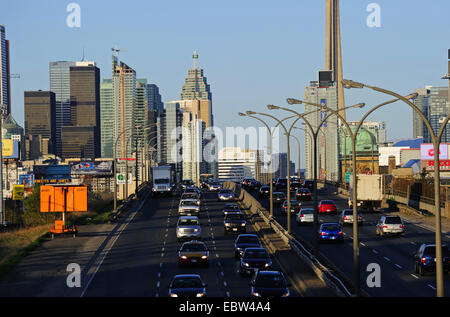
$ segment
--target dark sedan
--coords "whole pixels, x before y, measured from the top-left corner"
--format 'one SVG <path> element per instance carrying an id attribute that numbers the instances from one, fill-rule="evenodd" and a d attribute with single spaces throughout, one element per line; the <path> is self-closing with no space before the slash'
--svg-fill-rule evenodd
<path id="1" fill-rule="evenodd" d="M 254 270 L 269 269 L 272 265 L 271 257 L 265 248 L 246 248 L 241 258 L 240 267 L 240 272 L 241 276 L 250 275 L 256 271 Z"/>
<path id="2" fill-rule="evenodd" d="M 241 212 L 228 212 L 224 217 L 224 233 L 225 235 L 230 232 L 241 232 L 245 233 L 246 231 L 246 216 Z"/>
<path id="3" fill-rule="evenodd" d="M 195 274 L 183 274 L 179 275 L 175 275 L 173 279 L 169 286 L 169 297 L 202 297 L 206 296 L 206 289 L 207 285 L 202 281 L 199 275 Z"/>
<path id="4" fill-rule="evenodd" d="M 250 295 L 254 297 L 286 297 L 290 295 L 289 288 L 292 284 L 287 283 L 285 278 L 282 272 L 276 271 L 258 271 L 255 275 L 250 284 L 249 284 L 251 288 Z"/>
<path id="5" fill-rule="evenodd" d="M 234 247 L 235 251 L 235 258 L 240 258 L 244 252 L 246 248 L 259 248 L 261 247 L 261 243 L 257 235 L 253 234 L 241 234 L 236 238 Z"/>
<path id="6" fill-rule="evenodd" d="M 262 186 L 259 191 L 258 196 L 259 194 L 259 198 L 264 198 L 262 199 L 270 197 L 270 186 Z"/>

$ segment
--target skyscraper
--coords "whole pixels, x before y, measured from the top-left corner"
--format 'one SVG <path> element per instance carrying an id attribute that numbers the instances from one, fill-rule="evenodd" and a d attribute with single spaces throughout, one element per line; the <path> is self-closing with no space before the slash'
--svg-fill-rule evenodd
<path id="1" fill-rule="evenodd" d="M 158 86 L 154 84 L 147 84 L 148 102 L 148 106 L 149 110 L 157 111 L 158 114 L 162 113 L 163 109 L 164 109 L 164 105 L 161 99 L 161 95 L 160 95 Z"/>
<path id="2" fill-rule="evenodd" d="M 133 136 L 135 132 L 135 116 L 136 94 L 136 71 L 124 63 L 119 61 L 117 56 L 112 56 L 112 79 L 114 95 L 115 128 L 112 134 L 114 142 L 120 135 L 120 139 L 117 146 L 117 156 L 123 158 L 126 156 L 131 158 L 131 148 L 126 149 L 127 140 Z"/>
<path id="3" fill-rule="evenodd" d="M 55 109 L 56 105 L 54 92 L 49 91 L 25 91 L 24 94 L 25 129 L 26 157 L 28 159 L 36 159 L 44 154 L 54 153 L 54 142 L 56 134 L 56 114 Z"/>
<path id="4" fill-rule="evenodd" d="M 429 93 L 429 89 L 425 88 L 423 89 L 415 89 L 415 91 L 413 91 L 419 95 L 413 101 L 414 105 L 423 113 L 426 113 L 423 111 L 425 111 L 424 107 L 426 106 L 428 101 L 427 101 Z M 424 126 L 422 118 L 414 111 L 413 112 L 413 137 L 416 138 L 423 138 L 424 136 L 424 129 L 423 131 Z"/>
<path id="5" fill-rule="evenodd" d="M 10 98 L 10 82 L 9 59 L 9 42 L 6 38 L 6 33 L 4 25 L 0 25 L 0 103 L 6 106 L 7 113 L 10 113 L 11 109 Z"/>
<path id="6" fill-rule="evenodd" d="M 326 123 L 322 125 L 317 140 L 318 178 L 337 181 L 339 177 L 338 127 L 338 117 L 334 115 L 329 117 Z M 309 102 L 323 105 L 334 110 L 338 110 L 338 90 L 336 84 L 331 81 L 327 82 L 323 81 L 319 84 L 319 81 L 311 81 L 310 86 L 306 87 L 304 94 L 304 99 Z M 314 162 L 310 161 L 315 157 L 312 155 L 313 149 L 313 144 L 308 132 L 305 135 L 305 144 L 306 178 L 313 178 L 313 171 Z M 327 111 L 315 111 L 319 108 L 305 104 L 305 113 L 309 112 L 313 112 L 305 117 L 309 122 L 315 131 L 320 123 L 327 115 Z"/>
<path id="7" fill-rule="evenodd" d="M 61 158 L 95 158 L 100 157 L 101 153 L 100 142 L 101 142 L 100 129 L 100 71 L 93 62 L 77 62 L 76 65 L 69 68 L 70 93 L 70 124 L 63 126 L 61 130 L 62 148 Z"/>
<path id="8" fill-rule="evenodd" d="M 332 71 L 331 80 L 336 83 L 338 108 L 341 109 L 345 108 L 344 95 L 344 89 L 342 83 L 343 76 L 341 43 L 340 20 L 340 11 L 339 0 L 326 0 L 326 36 L 325 69 L 331 71 Z M 345 110 L 340 111 L 341 116 L 345 119 Z"/>
<path id="9" fill-rule="evenodd" d="M 101 158 L 114 158 L 114 131 L 115 123 L 114 100 L 114 91 L 112 81 L 111 79 L 104 79 L 100 86 L 100 110 L 101 126 L 100 130 L 101 134 Z"/>

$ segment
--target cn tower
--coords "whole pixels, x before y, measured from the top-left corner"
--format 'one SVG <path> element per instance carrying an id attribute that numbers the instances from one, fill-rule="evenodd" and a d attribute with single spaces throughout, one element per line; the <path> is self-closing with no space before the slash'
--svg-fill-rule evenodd
<path id="1" fill-rule="evenodd" d="M 326 70 L 332 71 L 332 80 L 337 83 L 338 99 L 338 107 L 340 115 L 345 119 L 345 110 L 340 110 L 345 108 L 344 95 L 344 88 L 342 84 L 343 75 L 342 64 L 341 39 L 340 28 L 340 23 L 339 0 L 326 0 L 326 55 L 325 66 Z"/>

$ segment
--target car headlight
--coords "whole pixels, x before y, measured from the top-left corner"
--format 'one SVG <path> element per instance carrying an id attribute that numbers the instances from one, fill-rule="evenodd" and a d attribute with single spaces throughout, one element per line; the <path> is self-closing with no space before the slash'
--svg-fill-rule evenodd
<path id="1" fill-rule="evenodd" d="M 194 229 L 194 232 L 198 232 L 200 230 L 198 229 Z"/>
<path id="2" fill-rule="evenodd" d="M 257 292 L 253 292 L 253 296 L 257 297 L 261 297 L 262 296 L 258 293 Z"/>
<path id="3" fill-rule="evenodd" d="M 242 263 L 245 267 L 249 267 L 249 263 L 244 262 Z"/>
<path id="4" fill-rule="evenodd" d="M 271 261 L 270 261 L 264 265 L 266 266 L 264 267 L 268 267 L 273 264 L 272 263 Z"/>
<path id="5" fill-rule="evenodd" d="M 206 294 L 202 293 L 198 293 L 197 292 L 196 297 L 202 297 Z"/>
<path id="6" fill-rule="evenodd" d="M 282 297 L 286 297 L 290 296 L 290 293 L 288 289 L 286 293 L 282 295 Z"/>
<path id="7" fill-rule="evenodd" d="M 171 292 L 170 297 L 178 297 L 178 295 L 173 293 L 172 293 Z"/>
<path id="8" fill-rule="evenodd" d="M 242 222 L 241 226 L 245 226 L 247 224 L 243 223 Z"/>
<path id="9" fill-rule="evenodd" d="M 201 257 L 203 259 L 207 259 L 207 256 L 205 255 Z"/>
<path id="10" fill-rule="evenodd" d="M 225 223 L 225 227 L 226 225 L 227 227 L 231 225 L 230 223 Z"/>
<path id="11" fill-rule="evenodd" d="M 182 259 L 187 259 L 187 256 L 181 256 Z"/>

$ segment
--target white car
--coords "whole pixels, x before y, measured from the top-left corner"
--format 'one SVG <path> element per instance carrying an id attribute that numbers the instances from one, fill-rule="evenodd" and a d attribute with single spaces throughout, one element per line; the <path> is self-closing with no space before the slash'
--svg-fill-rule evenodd
<path id="1" fill-rule="evenodd" d="M 178 209 L 178 214 L 181 215 L 194 216 L 199 214 L 200 212 L 200 207 L 198 204 L 198 200 L 196 199 L 185 199 L 180 201 Z"/>
<path id="2" fill-rule="evenodd" d="M 377 235 L 381 236 L 394 234 L 397 235 L 405 235 L 406 229 L 402 219 L 398 216 L 382 216 L 376 225 L 376 231 Z"/>
<path id="3" fill-rule="evenodd" d="M 300 225 L 304 223 L 313 223 L 314 221 L 314 209 L 312 208 L 302 208 L 298 213 L 296 217 L 297 224 Z"/>
<path id="4" fill-rule="evenodd" d="M 208 186 L 208 190 L 211 191 L 218 191 L 222 188 L 219 182 L 212 182 L 207 185 Z"/>
<path id="5" fill-rule="evenodd" d="M 199 220 L 197 216 L 183 216 L 178 219 L 176 230 L 177 241 L 180 241 L 184 239 L 195 239 L 197 240 L 201 238 L 201 229 Z"/>

